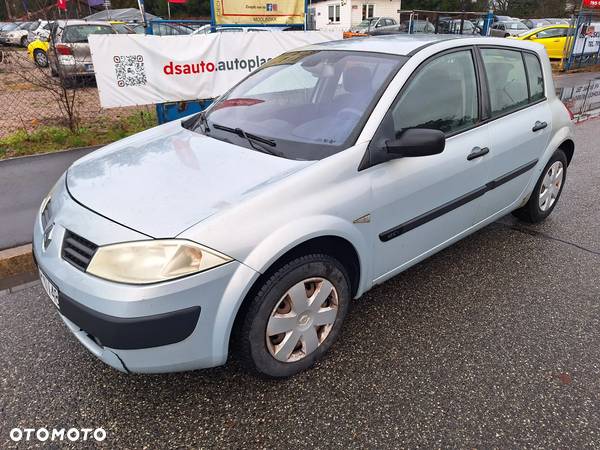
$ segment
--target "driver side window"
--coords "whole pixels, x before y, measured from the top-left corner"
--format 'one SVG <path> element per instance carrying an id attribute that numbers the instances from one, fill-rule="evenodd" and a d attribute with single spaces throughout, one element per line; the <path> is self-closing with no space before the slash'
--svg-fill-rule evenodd
<path id="1" fill-rule="evenodd" d="M 423 128 L 440 130 L 447 134 L 455 133 L 473 126 L 478 120 L 478 94 L 476 73 L 472 54 L 470 50 L 463 50 L 440 56 L 426 64 L 409 83 L 408 87 L 402 92 L 400 98 L 391 111 L 395 130 L 399 131 L 411 128 Z"/>

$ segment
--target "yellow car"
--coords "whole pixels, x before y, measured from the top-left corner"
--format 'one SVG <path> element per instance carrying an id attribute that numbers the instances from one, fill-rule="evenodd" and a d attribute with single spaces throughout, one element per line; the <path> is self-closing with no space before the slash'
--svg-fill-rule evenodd
<path id="1" fill-rule="evenodd" d="M 573 28 L 568 25 L 557 24 L 559 25 L 549 25 L 530 30 L 517 36 L 510 37 L 510 38 L 520 40 L 528 40 L 539 43 L 545 46 L 550 59 L 561 59 L 564 53 L 564 49 L 567 42 L 567 37 L 573 35 L 572 31 L 570 32 Z"/>
<path id="2" fill-rule="evenodd" d="M 44 40 L 36 39 L 29 44 L 27 48 L 28 53 L 30 58 L 34 61 L 37 66 L 42 67 L 47 67 L 48 63 L 47 52 L 50 45 L 48 41 Z"/>

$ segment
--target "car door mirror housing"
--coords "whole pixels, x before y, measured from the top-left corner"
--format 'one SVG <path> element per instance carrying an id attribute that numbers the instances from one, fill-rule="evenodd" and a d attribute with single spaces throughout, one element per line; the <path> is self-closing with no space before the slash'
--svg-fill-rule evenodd
<path id="1" fill-rule="evenodd" d="M 401 157 L 419 157 L 433 155 L 442 153 L 445 147 L 445 135 L 442 131 L 433 129 L 413 128 L 402 131 L 395 140 L 387 140 L 385 144 L 387 152 L 392 158 Z"/>

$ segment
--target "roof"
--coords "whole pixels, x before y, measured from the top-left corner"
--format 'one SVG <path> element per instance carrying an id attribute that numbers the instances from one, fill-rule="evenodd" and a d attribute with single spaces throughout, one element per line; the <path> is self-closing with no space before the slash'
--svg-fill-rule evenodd
<path id="1" fill-rule="evenodd" d="M 415 34 L 411 35 L 405 34 L 395 34 L 393 35 L 372 36 L 361 38 L 354 38 L 342 40 L 326 42 L 312 46 L 310 48 L 315 48 L 333 50 L 348 50 L 385 53 L 403 55 L 407 55 L 421 47 L 439 42 L 464 38 L 458 35 L 422 34 Z"/>
<path id="2" fill-rule="evenodd" d="M 393 54 L 395 55 L 410 56 L 422 48 L 431 46 L 435 44 L 448 43 L 452 41 L 461 41 L 460 44 L 469 45 L 497 45 L 511 47 L 525 48 L 536 51 L 544 47 L 540 45 L 526 41 L 514 40 L 502 38 L 467 35 L 422 34 L 418 35 L 399 34 L 393 35 L 371 36 L 326 42 L 309 46 L 304 49 L 319 50 L 337 50 L 358 51 Z M 445 45 L 444 48 L 450 48 L 451 46 Z"/>

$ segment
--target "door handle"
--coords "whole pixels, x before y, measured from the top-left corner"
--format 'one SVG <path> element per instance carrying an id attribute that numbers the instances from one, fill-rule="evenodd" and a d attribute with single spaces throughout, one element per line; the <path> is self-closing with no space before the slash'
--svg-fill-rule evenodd
<path id="1" fill-rule="evenodd" d="M 536 132 L 546 128 L 548 126 L 547 122 L 543 122 L 537 121 L 536 122 L 533 128 L 532 129 L 533 132 Z"/>
<path id="2" fill-rule="evenodd" d="M 483 156 L 489 153 L 489 148 L 485 147 L 483 147 L 485 148 L 475 147 L 467 157 L 467 160 L 471 161 L 472 160 Z"/>

